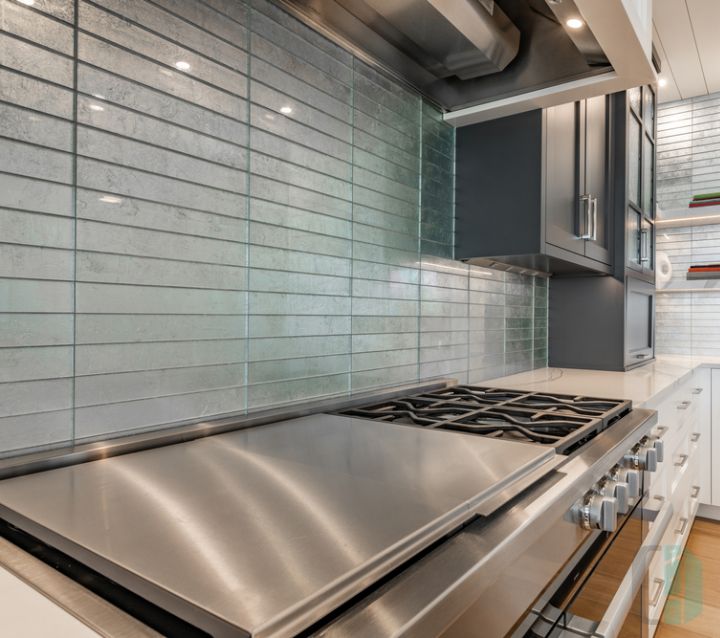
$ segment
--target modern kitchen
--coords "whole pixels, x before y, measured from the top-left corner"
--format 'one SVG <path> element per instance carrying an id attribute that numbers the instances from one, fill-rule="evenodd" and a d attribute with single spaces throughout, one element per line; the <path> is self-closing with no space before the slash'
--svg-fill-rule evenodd
<path id="1" fill-rule="evenodd" d="M 705 0 L 0 0 L 0 638 L 720 638 L 720 342 L 720 39 L 720 1 Z"/>

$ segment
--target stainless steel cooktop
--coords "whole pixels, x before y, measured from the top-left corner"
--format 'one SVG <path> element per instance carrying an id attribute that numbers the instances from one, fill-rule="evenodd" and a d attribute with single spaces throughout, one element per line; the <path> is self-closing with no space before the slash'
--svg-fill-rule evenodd
<path id="1" fill-rule="evenodd" d="M 214 636 L 290 636 L 309 626 L 450 531 L 478 514 L 486 515 L 555 467 L 560 459 L 554 448 L 437 430 L 321 414 L 0 481 L 0 517 Z"/>
<path id="2" fill-rule="evenodd" d="M 610 426 L 615 420 L 630 412 L 631 401 L 594 398 L 585 396 L 554 394 L 465 385 L 458 385 L 377 402 L 344 410 L 341 414 L 373 420 L 419 426 L 434 429 L 457 431 L 486 437 L 551 446 L 560 453 L 569 454 Z"/>

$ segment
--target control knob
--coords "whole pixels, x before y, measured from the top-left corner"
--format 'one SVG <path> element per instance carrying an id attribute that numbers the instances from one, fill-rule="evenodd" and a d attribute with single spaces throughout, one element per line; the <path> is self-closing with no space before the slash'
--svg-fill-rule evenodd
<path id="1" fill-rule="evenodd" d="M 630 499 L 628 483 L 620 480 L 614 476 L 608 475 L 601 483 L 598 490 L 601 495 L 608 497 L 612 497 L 616 499 L 617 508 L 617 512 L 622 515 L 626 514 L 629 509 L 629 503 Z"/>
<path id="2" fill-rule="evenodd" d="M 610 473 L 610 477 L 617 481 L 624 483 L 628 486 L 628 496 L 630 500 L 640 497 L 640 474 L 638 470 L 632 468 L 620 466 L 615 466 Z"/>
<path id="3" fill-rule="evenodd" d="M 657 462 L 663 462 L 664 458 L 664 443 L 661 437 L 656 435 L 652 435 L 648 437 L 648 444 L 652 446 L 656 450 Z"/>
<path id="4" fill-rule="evenodd" d="M 630 468 L 652 472 L 656 471 L 658 461 L 657 450 L 653 445 L 648 443 L 646 438 L 634 446 L 630 452 L 625 455 L 624 461 Z"/>
<path id="5" fill-rule="evenodd" d="M 617 521 L 617 498 L 606 496 L 597 491 L 588 491 L 581 501 L 577 503 L 574 509 L 574 515 L 575 519 L 583 528 L 588 530 L 597 529 L 607 532 L 615 532 Z"/>

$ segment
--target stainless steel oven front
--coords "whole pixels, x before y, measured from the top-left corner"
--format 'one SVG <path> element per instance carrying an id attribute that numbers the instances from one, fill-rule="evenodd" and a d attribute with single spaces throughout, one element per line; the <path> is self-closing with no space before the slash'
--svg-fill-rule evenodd
<path id="1" fill-rule="evenodd" d="M 587 538 L 574 557 L 563 569 L 533 608 L 532 612 L 514 635 L 523 638 L 645 638 L 647 634 L 647 616 L 648 600 L 652 597 L 647 581 L 649 563 L 671 518 L 670 508 L 666 507 L 658 511 L 650 509 L 648 491 L 645 487 L 647 472 L 637 473 L 641 481 L 640 493 L 636 499 L 629 499 L 625 512 L 620 514 L 614 531 L 596 531 Z"/>

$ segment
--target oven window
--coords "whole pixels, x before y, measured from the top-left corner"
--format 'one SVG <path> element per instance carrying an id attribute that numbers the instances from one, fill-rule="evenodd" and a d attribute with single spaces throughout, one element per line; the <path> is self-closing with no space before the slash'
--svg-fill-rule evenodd
<path id="1" fill-rule="evenodd" d="M 618 635 L 622 638 L 642 638 L 642 585 L 636 588 L 637 592 L 631 604 L 622 606 L 629 612 L 622 618 L 613 618 L 611 603 L 618 594 L 622 581 L 633 568 L 633 563 L 640 550 L 645 532 L 641 515 L 642 509 L 638 505 L 622 522 L 620 528 L 613 534 L 600 534 L 590 549 L 578 563 L 575 570 L 557 590 L 539 620 L 526 636 L 534 638 L 546 638 L 599 635 L 595 633 L 609 622 L 621 628 Z M 644 572 L 632 575 L 641 584 L 645 576 Z"/>

